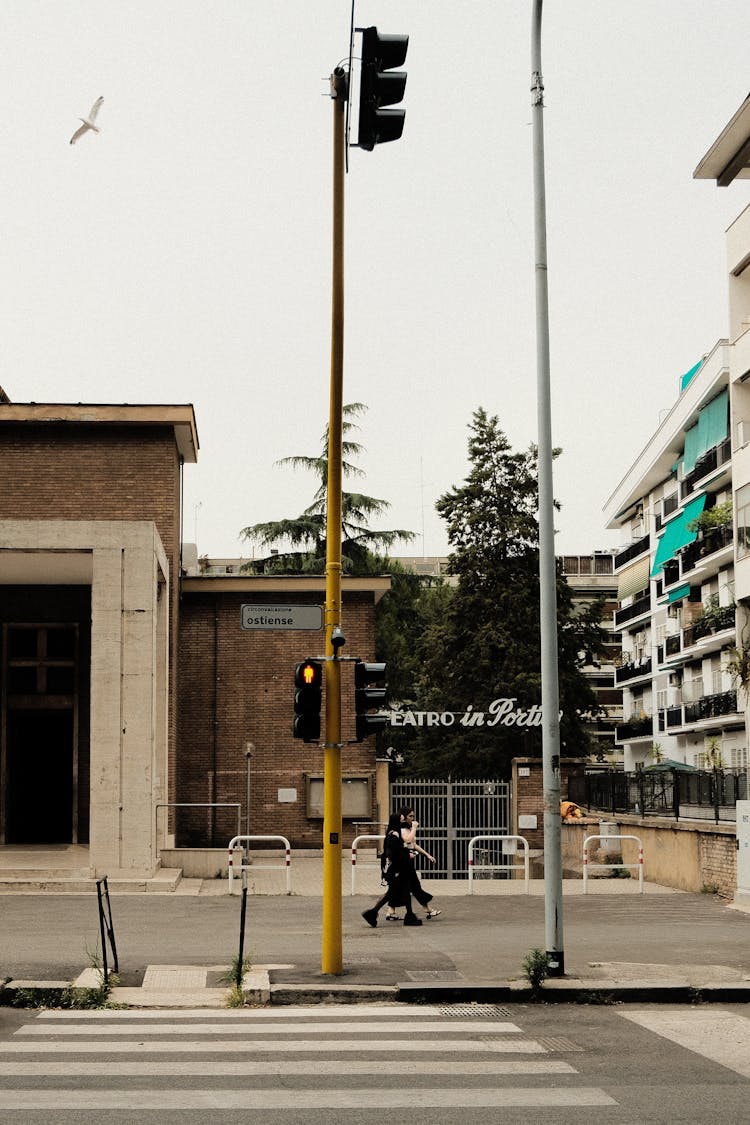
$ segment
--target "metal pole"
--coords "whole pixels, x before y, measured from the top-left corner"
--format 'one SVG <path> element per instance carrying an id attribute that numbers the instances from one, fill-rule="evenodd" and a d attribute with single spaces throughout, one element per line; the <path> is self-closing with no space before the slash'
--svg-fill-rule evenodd
<path id="1" fill-rule="evenodd" d="M 544 835 L 545 937 L 550 976 L 564 975 L 560 797 L 560 749 L 556 585 L 556 564 L 554 548 L 554 506 L 552 467 L 548 292 L 547 281 L 546 212 L 543 125 L 543 87 L 541 61 L 542 0 L 534 0 L 532 31 L 532 103 L 535 237 L 535 276 L 537 344 L 539 529 L 540 621 L 541 643 Z"/>
<path id="2" fill-rule="evenodd" d="M 342 445 L 344 315 L 344 190 L 345 168 L 345 111 L 348 95 L 347 74 L 338 67 L 331 77 L 331 95 L 333 106 L 333 216 L 330 411 L 328 433 L 327 523 L 326 536 L 326 591 L 325 624 L 326 631 L 325 710 L 323 862 L 322 973 L 342 974 L 342 853 L 341 846 L 342 824 L 341 795 L 342 790 L 341 743 L 341 665 L 332 642 L 333 630 L 341 623 Z"/>

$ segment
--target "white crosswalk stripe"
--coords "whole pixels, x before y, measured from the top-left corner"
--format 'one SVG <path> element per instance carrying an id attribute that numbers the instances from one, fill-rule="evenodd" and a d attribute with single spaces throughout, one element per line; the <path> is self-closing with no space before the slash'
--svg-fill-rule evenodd
<path id="1" fill-rule="evenodd" d="M 10 1040 L 0 1043 L 0 1121 L 22 1125 L 24 1113 L 70 1110 L 87 1116 L 110 1110 L 130 1111 L 132 1121 L 145 1122 L 167 1110 L 332 1110 L 331 1125 L 351 1119 L 350 1111 L 376 1105 L 381 1110 L 421 1108 L 430 1109 L 604 1107 L 618 1104 L 600 1088 L 580 1085 L 573 1065 L 552 1055 L 543 1043 L 525 1036 L 515 1022 L 487 1017 L 472 1018 L 435 1007 L 415 1010 L 399 1005 L 331 1007 L 241 1010 L 44 1012 L 22 1025 Z"/>

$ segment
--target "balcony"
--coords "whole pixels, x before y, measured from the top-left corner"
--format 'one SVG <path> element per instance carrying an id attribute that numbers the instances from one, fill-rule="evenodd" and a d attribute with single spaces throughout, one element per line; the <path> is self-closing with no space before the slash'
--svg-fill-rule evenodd
<path id="1" fill-rule="evenodd" d="M 615 738 L 617 742 L 629 741 L 640 738 L 651 738 L 653 733 L 653 721 L 651 716 L 645 716 L 637 719 L 631 719 L 627 722 L 616 727 Z"/>
<path id="2" fill-rule="evenodd" d="M 733 544 L 733 528 L 730 526 L 715 528 L 701 535 L 679 553 L 680 575 L 684 576 L 694 569 L 699 561 Z"/>
<path id="3" fill-rule="evenodd" d="M 636 598 L 631 605 L 615 612 L 614 619 L 614 624 L 616 628 L 645 614 L 650 613 L 650 595 L 647 591 L 647 593 Z"/>
<path id="4" fill-rule="evenodd" d="M 683 630 L 683 646 L 687 649 L 702 639 L 730 629 L 735 629 L 735 605 L 730 605 L 706 614 L 700 618 L 692 625 Z"/>
<path id="5" fill-rule="evenodd" d="M 633 542 L 614 556 L 614 571 L 620 569 L 635 558 L 649 550 L 650 546 L 650 537 L 648 534 Z"/>
<path id="6" fill-rule="evenodd" d="M 737 694 L 735 690 L 717 693 L 705 696 L 693 703 L 686 704 L 684 708 L 685 723 L 692 723 L 737 713 Z"/>
<path id="7" fill-rule="evenodd" d="M 680 492 L 682 500 L 686 499 L 693 491 L 698 482 L 731 460 L 731 440 L 727 437 L 718 445 L 709 450 L 698 459 L 693 470 L 682 482 Z"/>
<path id="8" fill-rule="evenodd" d="M 650 675 L 652 668 L 652 659 L 649 658 L 644 660 L 625 663 L 615 669 L 615 683 L 618 684 L 640 677 Z"/>

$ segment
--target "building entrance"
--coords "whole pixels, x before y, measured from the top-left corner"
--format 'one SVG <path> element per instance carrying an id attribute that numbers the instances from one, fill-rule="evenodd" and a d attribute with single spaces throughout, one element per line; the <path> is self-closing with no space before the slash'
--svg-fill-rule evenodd
<path id="1" fill-rule="evenodd" d="M 13 710 L 8 715 L 7 759 L 8 790 L 6 841 L 11 844 L 38 843 L 69 843 L 74 841 L 73 795 L 74 791 L 73 710 Z"/>
<path id="2" fill-rule="evenodd" d="M 2 627 L 2 691 L 0 695 L 0 842 L 7 844 L 86 843 L 88 825 L 87 758 L 80 754 L 79 705 L 79 627 L 77 623 L 47 622 L 43 624 L 7 623 Z"/>

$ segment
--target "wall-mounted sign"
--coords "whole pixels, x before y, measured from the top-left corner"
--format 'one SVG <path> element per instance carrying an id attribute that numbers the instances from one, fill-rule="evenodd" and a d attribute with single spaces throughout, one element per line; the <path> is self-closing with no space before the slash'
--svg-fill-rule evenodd
<path id="1" fill-rule="evenodd" d="M 390 725 L 394 727 L 450 727 L 455 724 L 464 727 L 493 727 L 497 725 L 523 727 L 540 727 L 542 722 L 542 707 L 534 704 L 528 709 L 515 707 L 516 698 L 500 697 L 489 704 L 486 711 L 475 710 L 471 705 L 465 712 L 439 711 L 391 711 L 389 715 Z M 559 717 L 562 718 L 562 710 Z"/>
<path id="2" fill-rule="evenodd" d="M 323 626 L 323 607 L 318 605 L 281 606 L 277 605 L 243 604 L 241 608 L 241 630 L 321 630 Z"/>

